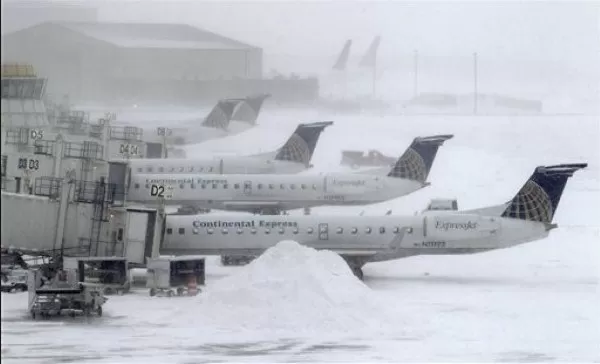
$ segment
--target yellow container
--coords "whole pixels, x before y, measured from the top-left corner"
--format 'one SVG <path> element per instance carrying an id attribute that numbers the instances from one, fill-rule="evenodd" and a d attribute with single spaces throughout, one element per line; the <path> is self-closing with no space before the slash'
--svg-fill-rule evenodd
<path id="1" fill-rule="evenodd" d="M 35 77 L 37 76 L 33 67 L 31 64 L 26 64 L 11 63 L 7 64 L 1 64 L 1 77 L 5 78 L 16 77 Z"/>

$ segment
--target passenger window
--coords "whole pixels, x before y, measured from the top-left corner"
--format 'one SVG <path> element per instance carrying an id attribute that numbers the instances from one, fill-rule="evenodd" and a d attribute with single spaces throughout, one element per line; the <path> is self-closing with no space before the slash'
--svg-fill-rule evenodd
<path id="1" fill-rule="evenodd" d="M 301 189 L 306 189 L 306 185 L 305 184 L 301 184 Z"/>
<path id="2" fill-rule="evenodd" d="M 179 227 L 178 232 L 180 235 L 184 235 L 185 233 L 185 228 L 180 228 Z"/>
<path id="3" fill-rule="evenodd" d="M 358 228 L 354 227 L 353 227 L 351 231 L 352 234 L 357 234 L 358 232 Z"/>
<path id="4" fill-rule="evenodd" d="M 206 188 L 206 184 L 202 183 L 204 184 L 201 184 L 201 188 L 204 189 Z"/>
<path id="5" fill-rule="evenodd" d="M 215 229 L 210 228 L 208 230 L 207 228 L 207 233 L 211 235 L 213 234 L 214 230 Z"/>
<path id="6" fill-rule="evenodd" d="M 191 184 L 191 188 L 194 189 L 196 188 L 196 184 Z"/>
<path id="7" fill-rule="evenodd" d="M 137 172 L 141 172 L 139 173 L 143 172 L 143 168 L 139 167 L 138 169 L 137 167 Z"/>
<path id="8" fill-rule="evenodd" d="M 269 186 L 269 189 L 274 189 L 275 186 L 272 184 L 267 185 Z"/>
<path id="9" fill-rule="evenodd" d="M 280 184 L 280 189 L 285 189 L 285 184 Z"/>
<path id="10" fill-rule="evenodd" d="M 194 171 L 194 167 L 192 166 L 191 166 L 188 168 L 189 172 L 193 172 Z"/>
<path id="11" fill-rule="evenodd" d="M 212 188 L 215 189 L 217 188 L 217 184 L 212 184 Z"/>
<path id="12" fill-rule="evenodd" d="M 336 231 L 338 234 L 342 234 L 343 233 L 343 229 L 342 227 L 338 227 Z"/>
<path id="13" fill-rule="evenodd" d="M 371 227 L 367 227 L 365 230 L 366 233 L 369 234 L 372 232 L 372 228 Z"/>
<path id="14" fill-rule="evenodd" d="M 293 184 L 291 184 L 290 187 L 290 189 L 294 190 L 295 189 L 295 185 Z"/>
<path id="15" fill-rule="evenodd" d="M 380 227 L 379 229 L 379 233 L 382 234 L 384 234 L 386 230 L 385 227 Z"/>
<path id="16" fill-rule="evenodd" d="M 317 190 L 317 185 L 315 184 L 312 185 L 313 190 Z"/>
<path id="17" fill-rule="evenodd" d="M 150 187 L 149 184 L 146 184 L 145 187 L 147 189 L 151 188 Z"/>
<path id="18" fill-rule="evenodd" d="M 184 189 L 184 184 L 180 184 L 180 189 Z"/>
<path id="19" fill-rule="evenodd" d="M 140 188 L 140 184 L 139 183 L 135 183 L 134 186 L 135 189 L 139 189 Z"/>
<path id="20" fill-rule="evenodd" d="M 199 229 L 198 228 L 194 228 L 193 230 L 193 234 L 197 235 L 198 233 L 199 235 Z"/>
<path id="21" fill-rule="evenodd" d="M 285 232 L 283 228 L 280 228 L 279 231 L 280 234 L 284 234 L 284 232 Z"/>
<path id="22" fill-rule="evenodd" d="M 175 170 L 175 168 L 174 167 L 170 167 L 169 171 L 172 172 L 176 171 Z"/>
<path id="23" fill-rule="evenodd" d="M 266 228 L 268 229 L 265 229 L 265 234 L 270 234 L 270 229 Z"/>
<path id="24" fill-rule="evenodd" d="M 226 189 L 228 189 L 228 184 L 223 184 L 223 188 Z"/>
<path id="25" fill-rule="evenodd" d="M 294 228 L 293 230 L 293 234 L 298 234 L 299 233 L 299 229 L 298 228 Z"/>
<path id="26" fill-rule="evenodd" d="M 180 168 L 179 166 L 179 171 L 182 172 L 184 171 L 184 167 L 182 165 Z"/>
<path id="27" fill-rule="evenodd" d="M 172 228 L 168 228 L 167 227 L 166 232 L 168 235 L 172 235 L 173 231 L 173 230 Z"/>
<path id="28" fill-rule="evenodd" d="M 162 167 L 158 167 L 158 171 L 162 173 L 163 171 L 164 173 L 164 167 L 160 166 Z"/>
<path id="29" fill-rule="evenodd" d="M 151 167 L 147 167 L 147 172 L 152 172 L 153 170 L 153 168 Z"/>
<path id="30" fill-rule="evenodd" d="M 228 229 L 227 228 L 223 228 L 222 230 L 222 234 L 226 234 L 224 235 L 228 234 Z"/>
<path id="31" fill-rule="evenodd" d="M 234 183 L 234 189 L 239 189 L 240 188 L 240 184 L 236 183 L 235 185 Z"/>
<path id="32" fill-rule="evenodd" d="M 209 172 L 212 172 L 213 171 L 213 167 L 209 167 Z"/>
<path id="33" fill-rule="evenodd" d="M 309 234 L 312 234 L 314 231 L 315 230 L 311 227 L 310 226 L 307 230 L 308 235 Z"/>
<path id="34" fill-rule="evenodd" d="M 398 234 L 400 230 L 400 228 L 398 227 L 394 227 L 393 232 L 394 234 Z"/>
<path id="35" fill-rule="evenodd" d="M 256 234 L 257 232 L 258 231 L 254 228 L 251 229 L 251 234 Z"/>
<path id="36" fill-rule="evenodd" d="M 203 171 L 203 167 L 199 167 L 199 171 L 202 172 Z"/>
<path id="37" fill-rule="evenodd" d="M 244 231 L 240 228 L 237 229 L 237 234 L 242 234 L 243 232 Z"/>
<path id="38" fill-rule="evenodd" d="M 262 189 L 263 185 L 262 184 L 258 184 L 257 187 L 258 189 Z"/>

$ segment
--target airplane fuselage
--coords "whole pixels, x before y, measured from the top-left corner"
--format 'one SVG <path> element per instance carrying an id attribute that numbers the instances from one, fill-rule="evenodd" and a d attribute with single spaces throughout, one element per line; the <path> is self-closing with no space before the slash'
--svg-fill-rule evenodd
<path id="1" fill-rule="evenodd" d="M 390 260 L 417 255 L 441 255 L 470 254 L 508 247 L 544 238 L 549 234 L 546 225 L 542 223 L 495 216 L 456 213 L 440 213 L 411 216 L 349 216 L 229 215 L 212 214 L 185 216 L 167 216 L 165 234 L 160 250 L 161 254 L 185 254 L 230 255 L 259 254 L 283 240 L 293 240 L 301 244 L 315 248 L 331 250 L 341 255 L 361 259 L 363 263 Z"/>
<path id="2" fill-rule="evenodd" d="M 333 205 L 364 205 L 381 202 L 408 194 L 423 188 L 426 184 L 413 180 L 376 176 L 348 174 L 328 174 L 324 175 L 256 174 L 252 175 L 236 174 L 223 175 L 209 174 L 187 174 L 173 175 L 132 173 L 127 200 L 150 205 L 161 203 L 169 205 L 183 205 L 211 209 L 254 212 L 263 209 L 287 210 L 310 207 Z"/>

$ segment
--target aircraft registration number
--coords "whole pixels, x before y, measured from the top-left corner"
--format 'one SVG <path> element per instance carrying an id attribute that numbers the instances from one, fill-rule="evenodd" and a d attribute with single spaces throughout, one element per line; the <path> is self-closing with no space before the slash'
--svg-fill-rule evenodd
<path id="1" fill-rule="evenodd" d="M 422 242 L 420 245 L 420 247 L 427 248 L 445 248 L 446 246 L 446 242 L 440 241 L 431 241 L 429 242 Z"/>
<path id="2" fill-rule="evenodd" d="M 331 201 L 345 201 L 345 197 L 342 195 L 325 195 L 324 198 L 324 200 Z"/>

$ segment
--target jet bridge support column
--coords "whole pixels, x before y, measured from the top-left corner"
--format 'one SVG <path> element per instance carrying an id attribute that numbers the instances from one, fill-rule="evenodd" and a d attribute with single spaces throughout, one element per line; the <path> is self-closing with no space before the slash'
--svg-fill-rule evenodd
<path id="1" fill-rule="evenodd" d="M 64 243 L 64 233 L 66 221 L 66 215 L 69 202 L 70 198 L 70 190 L 71 185 L 70 181 L 63 181 L 61 185 L 61 191 L 60 195 L 59 204 L 58 214 L 56 227 L 53 247 L 54 253 L 58 249 L 60 249 L 60 253 L 62 257 Z"/>

